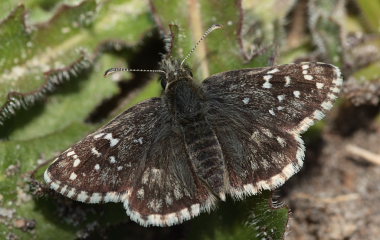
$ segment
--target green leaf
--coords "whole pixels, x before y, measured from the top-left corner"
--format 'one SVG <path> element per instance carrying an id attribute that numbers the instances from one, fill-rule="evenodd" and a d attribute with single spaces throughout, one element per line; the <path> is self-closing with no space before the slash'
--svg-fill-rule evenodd
<path id="1" fill-rule="evenodd" d="M 286 228 L 287 227 L 289 211 L 287 207 L 275 207 L 272 203 L 272 193 L 268 191 L 262 192 L 262 194 L 245 199 L 244 201 L 234 202 L 230 200 L 225 203 L 221 203 L 217 211 L 211 212 L 209 215 L 205 214 L 195 219 L 186 225 L 188 239 L 203 240 L 210 240 L 214 239 L 223 240 L 249 239 L 251 240 L 274 239 L 276 240 L 283 239 Z"/>
<path id="2" fill-rule="evenodd" d="M 116 63 L 115 59 L 105 55 L 97 64 L 97 68 L 92 68 L 78 76 L 75 81 L 67 82 L 59 87 L 61 88 L 50 96 L 47 103 L 40 103 L 28 109 L 20 111 L 17 116 L 6 121 L 4 127 L 0 128 L 2 137 L 6 137 L 13 140 L 26 140 L 36 138 L 47 135 L 53 134 L 61 129 L 66 127 L 74 122 L 83 121 L 97 105 L 101 103 L 102 99 L 109 98 L 118 91 L 116 85 L 109 79 L 102 78 L 103 70 Z"/>
<path id="3" fill-rule="evenodd" d="M 376 61 L 378 62 L 374 62 L 364 68 L 361 69 L 357 71 L 352 76 L 360 82 L 373 81 L 378 81 L 380 78 L 380 61 Z"/>
<path id="4" fill-rule="evenodd" d="M 276 47 L 280 47 L 285 44 L 286 35 L 284 30 L 284 26 L 286 23 L 286 17 L 292 9 L 296 1 L 294 0 L 269 0 L 265 1 L 255 0 L 249 1 L 242 1 L 242 4 L 244 16 L 244 22 L 242 30 L 243 37 L 243 41 L 246 51 L 260 51 L 260 48 L 274 45 Z M 277 14 L 273 14 L 274 11 Z"/>
<path id="5" fill-rule="evenodd" d="M 85 133 L 89 131 L 91 127 L 81 124 L 76 124 L 56 132 L 56 134 L 36 139 L 32 141 L 12 141 L 2 142 L 0 146 L 0 176 L 0 192 L 3 198 L 3 203 L 0 207 L 15 211 L 14 216 L 5 220 L 5 224 L 0 224 L 0 238 L 4 238 L 10 232 L 16 233 L 19 236 L 23 236 L 24 239 L 29 238 L 30 234 L 23 232 L 18 229 L 11 230 L 13 221 L 20 218 L 33 219 L 37 219 L 37 228 L 36 236 L 43 237 L 47 230 L 51 233 L 58 230 L 59 236 L 68 237 L 69 230 L 56 228 L 48 221 L 44 217 L 40 212 L 34 210 L 35 204 L 31 197 L 26 191 L 27 185 L 23 176 L 27 171 L 31 171 L 37 167 L 37 160 L 42 158 L 45 159 L 51 159 L 56 153 L 69 146 L 73 141 L 78 140 Z M 14 174 L 7 173 L 7 169 L 19 163 L 20 170 Z M 28 197 L 23 197 L 23 201 L 19 195 L 17 189 L 19 189 Z M 42 157 L 41 153 L 45 154 Z M 52 233 L 50 236 L 54 236 Z"/>
<path id="6" fill-rule="evenodd" d="M 176 52 L 174 52 L 174 56 L 180 59 L 184 58 L 185 56 L 211 25 L 216 24 L 224 25 L 222 29 L 216 30 L 207 37 L 198 47 L 187 62 L 187 64 L 193 67 L 194 74 L 198 80 L 202 80 L 212 74 L 229 70 L 238 69 L 244 67 L 249 67 L 262 66 L 268 64 L 268 57 L 269 53 L 259 58 L 252 59 L 252 61 L 247 57 L 250 53 L 245 52 L 244 46 L 241 45 L 241 30 L 244 23 L 241 17 L 243 13 L 241 3 L 232 1 L 222 1 L 215 4 L 209 1 L 190 1 L 186 4 L 178 0 L 172 1 L 164 0 L 152 1 L 155 19 L 159 19 L 160 26 L 168 33 L 168 25 L 173 23 L 179 26 L 179 33 L 175 39 L 175 43 L 178 47 Z M 171 8 L 166 7 L 170 1 Z"/>
<path id="7" fill-rule="evenodd" d="M 360 8 L 362 12 L 362 17 L 363 15 L 366 24 L 365 25 L 367 29 L 371 32 L 376 33 L 380 33 L 380 20 L 379 16 L 380 8 L 380 1 L 378 0 L 358 0 L 357 3 Z"/>
<path id="8" fill-rule="evenodd" d="M 0 124 L 22 106 L 27 107 L 45 96 L 63 82 L 74 79 L 76 75 L 92 66 L 103 49 L 98 47 L 110 39 L 119 39 L 132 46 L 140 42 L 145 33 L 152 28 L 152 23 L 146 8 L 140 1 L 102 1 L 88 0 L 74 6 L 60 5 L 55 14 L 49 21 L 37 24 L 30 24 L 24 20 L 25 10 L 22 5 L 16 8 L 0 25 L 0 76 L 1 85 L 0 90 Z M 126 28 L 128 21 L 130 28 Z"/>
<path id="9" fill-rule="evenodd" d="M 264 193 L 256 197 L 255 202 L 256 204 L 252 211 L 251 217 L 249 222 L 249 226 L 254 229 L 256 238 L 259 239 L 283 239 L 286 231 L 289 217 L 289 210 L 286 206 L 282 206 L 278 203 L 273 203 L 272 196 L 272 192 L 265 191 Z"/>
<path id="10" fill-rule="evenodd" d="M 113 80 L 103 78 L 104 71 L 110 67 L 126 65 L 125 60 L 133 57 L 143 38 L 151 31 L 153 24 L 147 6 L 138 1 L 95 1 L 89 0 L 73 6 L 64 6 L 53 3 L 41 18 L 36 15 L 35 19 L 44 19 L 48 15 L 52 16 L 49 21 L 35 25 L 27 23 L 28 28 L 24 28 L 24 18 L 25 8 L 21 6 L 0 24 L 0 39 L 7 41 L 0 41 L 0 64 L 2 68 L 0 75 L 0 96 L 6 101 L 12 97 L 16 98 L 3 106 L 12 106 L 12 113 L 18 113 L 10 117 L 8 113 L 4 116 L 8 118 L 0 128 L 0 154 L 0 239 L 4 239 L 10 234 L 14 234 L 22 239 L 74 239 L 85 228 L 95 222 L 103 226 L 129 220 L 121 205 L 109 205 L 90 207 L 84 207 L 85 217 L 75 221 L 70 216 L 60 219 L 60 208 L 67 207 L 68 203 L 59 204 L 55 198 L 49 195 L 48 199 L 33 198 L 30 193 L 28 179 L 30 172 L 36 169 L 39 162 L 51 159 L 90 132 L 99 127 L 84 122 L 90 113 L 104 100 L 116 94 L 119 90 Z M 132 103 L 158 94 L 158 82 L 154 82 L 129 99 Z M 19 219 L 36 219 L 36 228 L 32 231 L 24 231 L 14 226 L 14 222 Z M 73 64 L 82 63 L 84 59 L 88 63 L 85 68 L 76 70 L 73 75 Z M 46 63 L 50 69 L 39 68 L 29 72 L 28 66 Z M 38 11 L 47 7 L 38 4 L 45 2 L 36 0 L 31 12 Z M 111 56 L 104 52 L 117 52 L 121 46 L 123 51 L 119 57 Z M 16 78 L 7 78 L 12 70 L 23 74 Z M 48 84 L 59 77 L 67 79 L 53 86 Z M 2 218 L 2 213 L 11 213 L 9 217 Z M 37 174 L 41 181 L 42 168 Z M 23 50 L 27 51 L 26 58 L 22 57 Z M 20 111 L 21 104 L 26 108 Z M 12 45 L 6 49 L 5 44 Z M 37 100 L 47 98 L 44 102 Z M 16 96 L 13 92 L 21 93 Z M 68 71 L 69 77 L 64 73 Z"/>
<path id="11" fill-rule="evenodd" d="M 95 3 L 91 1 L 87 1 L 77 7 L 73 7 L 63 6 L 49 22 L 43 25 L 27 27 L 24 18 L 25 10 L 22 5 L 16 8 L 12 14 L 0 24 L 0 55 L 3 57 L 0 63 L 0 79 L 2 83 L 0 90 L 0 103 L 2 106 L 0 110 L 0 122 L 22 106 L 30 104 L 43 96 L 57 85 L 69 79 L 82 70 L 88 68 L 92 61 L 89 56 L 75 47 L 77 42 L 80 37 L 72 37 L 77 33 L 89 26 L 93 18 L 89 15 L 96 7 Z M 70 25 L 75 21 L 76 25 L 71 31 Z M 81 14 L 85 14 L 86 18 L 80 18 Z"/>
<path id="12" fill-rule="evenodd" d="M 342 21 L 345 17 L 344 6 L 344 1 L 318 0 L 312 0 L 308 2 L 309 25 L 312 38 L 314 43 L 318 48 L 319 52 L 326 61 L 338 66 L 343 66 L 343 50 L 341 40 L 341 31 Z"/>

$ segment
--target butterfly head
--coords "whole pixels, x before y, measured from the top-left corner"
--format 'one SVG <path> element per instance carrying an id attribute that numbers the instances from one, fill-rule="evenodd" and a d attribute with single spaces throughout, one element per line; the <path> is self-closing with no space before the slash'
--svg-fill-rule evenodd
<path id="1" fill-rule="evenodd" d="M 181 64 L 181 61 L 178 60 L 171 57 L 168 57 L 163 59 L 160 65 L 160 69 L 165 73 L 161 74 L 160 80 L 162 86 L 165 91 L 170 89 L 171 86 L 175 83 L 179 81 L 192 81 L 193 74 L 192 73 L 191 69 L 185 64 Z"/>
<path id="2" fill-rule="evenodd" d="M 166 91 L 170 89 L 170 86 L 173 86 L 175 82 L 184 81 L 191 81 L 193 76 L 192 72 L 189 66 L 186 65 L 185 62 L 191 55 L 195 50 L 200 43 L 207 37 L 207 35 L 213 31 L 222 27 L 222 25 L 218 24 L 214 24 L 204 33 L 200 39 L 185 57 L 180 61 L 169 56 L 163 59 L 160 65 L 161 69 L 160 70 L 166 73 L 161 76 L 161 84 L 163 88 Z"/>

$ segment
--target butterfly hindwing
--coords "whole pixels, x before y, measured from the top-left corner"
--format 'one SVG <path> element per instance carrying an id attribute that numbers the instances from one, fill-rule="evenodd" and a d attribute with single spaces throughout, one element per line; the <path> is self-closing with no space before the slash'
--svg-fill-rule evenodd
<path id="1" fill-rule="evenodd" d="M 249 195 L 256 194 L 264 189 L 271 190 L 280 186 L 296 172 L 301 168 L 303 159 L 304 149 L 302 139 L 298 136 L 266 126 L 254 126 L 254 121 L 249 119 L 233 120 L 225 118 L 223 124 L 213 124 L 222 149 L 228 176 L 229 184 L 226 191 L 233 196 L 239 198 Z"/>
<path id="2" fill-rule="evenodd" d="M 128 214 L 134 220 L 143 225 L 170 225 L 178 223 L 197 215 L 202 211 L 211 209 L 215 199 L 205 186 L 195 177 L 189 164 L 183 140 L 172 132 L 168 113 L 160 98 L 154 98 L 141 103 L 129 109 L 117 117 L 104 127 L 91 134 L 61 154 L 46 171 L 44 177 L 50 188 L 72 199 L 88 203 L 111 202 L 123 202 Z"/>
<path id="3" fill-rule="evenodd" d="M 216 199 L 210 192 L 203 182 L 202 182 L 195 176 L 188 157 L 182 138 L 173 134 L 162 138 L 152 146 L 152 150 L 147 155 L 147 161 L 143 166 L 143 170 L 139 176 L 137 176 L 133 191 L 131 192 L 128 203 L 123 203 L 132 219 L 143 225 L 168 226 L 182 222 L 198 215 L 204 211 L 209 211 L 214 205 Z"/>
<path id="4" fill-rule="evenodd" d="M 281 185 L 302 166 L 304 151 L 304 146 L 299 134 L 305 131 L 314 121 L 322 118 L 326 110 L 330 109 L 339 92 L 342 81 L 339 69 L 329 64 L 317 63 L 301 63 L 262 68 L 237 70 L 214 75 L 203 81 L 202 88 L 208 98 L 206 102 L 207 119 L 215 130 L 221 143 L 229 177 L 230 193 L 234 196 L 238 197 L 255 194 L 262 189 L 273 189 Z"/>

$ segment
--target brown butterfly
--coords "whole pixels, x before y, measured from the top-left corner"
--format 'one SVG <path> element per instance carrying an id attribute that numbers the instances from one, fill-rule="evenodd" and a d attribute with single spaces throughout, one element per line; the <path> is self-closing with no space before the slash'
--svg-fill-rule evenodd
<path id="1" fill-rule="evenodd" d="M 215 24 L 204 35 L 184 60 L 180 61 L 169 56 L 163 57 L 160 70 L 154 71 L 160 73 L 164 94 L 160 97 L 147 100 L 132 107 L 95 132 L 87 136 L 64 152 L 56 159 L 46 171 L 44 177 L 50 188 L 72 199 L 89 203 L 112 202 L 122 202 L 131 219 L 143 225 L 168 226 L 180 223 L 213 208 L 218 200 L 225 200 L 226 194 L 239 199 L 256 194 L 265 189 L 271 190 L 280 186 L 303 166 L 304 146 L 300 135 L 316 120 L 321 119 L 326 111 L 330 109 L 340 90 L 342 79 L 340 71 L 337 67 L 323 63 L 310 63 L 292 64 L 260 68 L 242 69 L 220 73 L 210 76 L 200 84 L 193 80 L 191 69 L 183 63 L 206 35 L 221 26 Z M 109 69 L 107 75 L 116 71 L 125 71 L 129 69 Z"/>

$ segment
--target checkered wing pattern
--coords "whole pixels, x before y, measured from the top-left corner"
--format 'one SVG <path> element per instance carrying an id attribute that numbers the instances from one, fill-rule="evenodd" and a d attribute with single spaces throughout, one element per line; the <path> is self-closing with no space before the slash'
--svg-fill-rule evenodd
<path id="1" fill-rule="evenodd" d="M 208 121 L 215 130 L 222 148 L 229 180 L 229 193 L 237 198 L 254 194 L 263 189 L 273 189 L 281 185 L 301 168 L 303 162 L 304 146 L 300 134 L 310 127 L 315 120 L 320 120 L 326 111 L 330 109 L 340 90 L 342 79 L 339 69 L 332 65 L 321 63 L 301 63 L 262 68 L 247 69 L 225 72 L 211 76 L 203 82 L 202 88 L 207 97 L 206 104 Z"/>
<path id="2" fill-rule="evenodd" d="M 141 103 L 129 109 L 117 117 L 104 127 L 91 134 L 61 154 L 45 172 L 44 177 L 49 187 L 65 196 L 78 201 L 90 203 L 111 202 L 122 202 L 129 216 L 135 221 L 145 226 L 149 225 L 164 226 L 172 225 L 194 217 L 203 211 L 209 210 L 214 204 L 215 199 L 205 186 L 194 176 L 188 165 L 189 161 L 182 138 L 171 132 L 170 117 L 160 98 L 154 98 Z"/>

